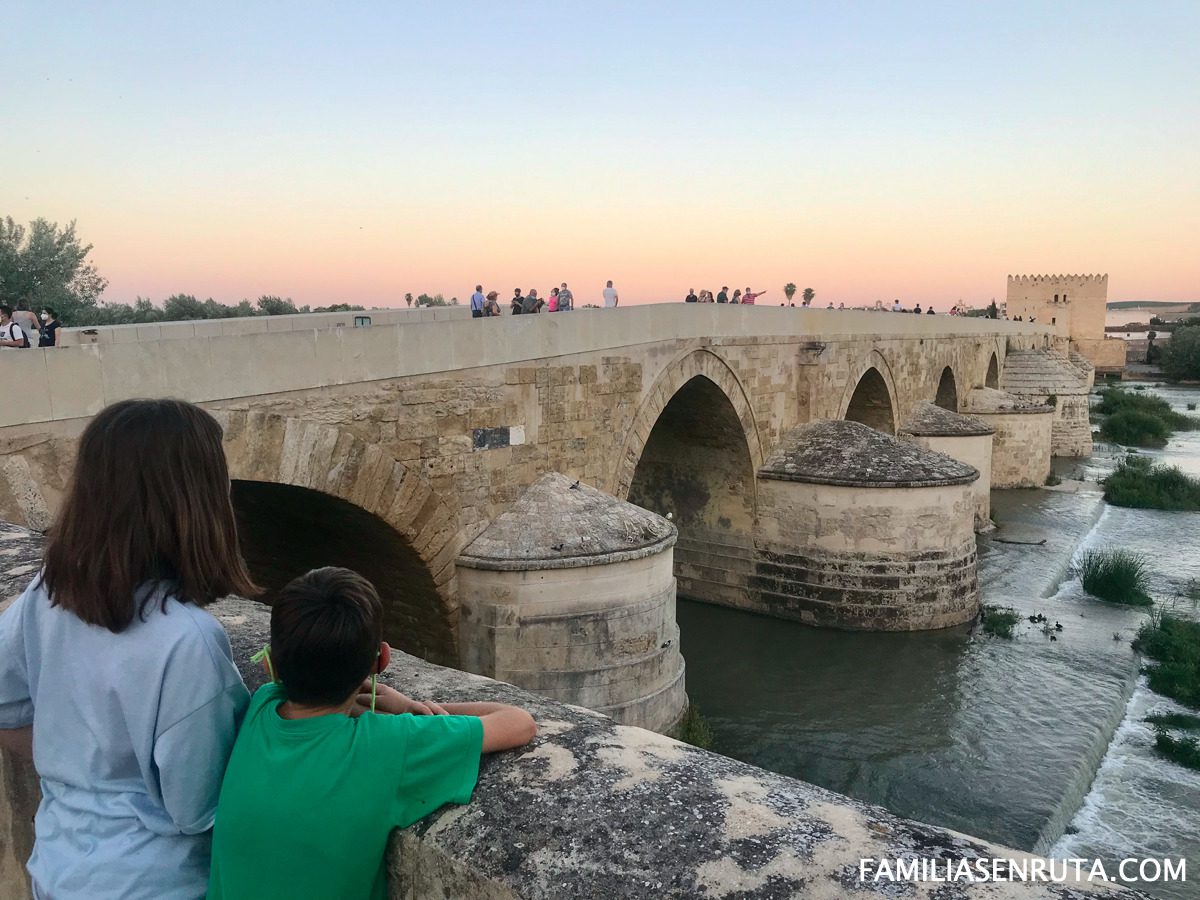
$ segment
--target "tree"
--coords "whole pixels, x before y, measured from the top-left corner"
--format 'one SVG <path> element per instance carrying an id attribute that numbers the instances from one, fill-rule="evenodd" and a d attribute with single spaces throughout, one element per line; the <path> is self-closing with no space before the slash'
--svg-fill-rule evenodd
<path id="1" fill-rule="evenodd" d="M 298 310 L 290 299 L 284 299 L 277 296 L 262 296 L 257 300 L 257 305 L 263 314 L 270 315 L 280 315 L 297 314 Z"/>
<path id="2" fill-rule="evenodd" d="M 1162 351 L 1161 364 L 1163 370 L 1171 379 L 1200 379 L 1200 326 L 1195 325 L 1175 329 Z"/>
<path id="3" fill-rule="evenodd" d="M 987 308 L 987 317 L 993 319 L 998 319 L 998 306 L 994 298 L 993 298 Z"/>
<path id="4" fill-rule="evenodd" d="M 810 306 L 815 296 L 815 291 L 810 287 L 804 289 L 802 296 L 802 302 L 805 307 Z"/>
<path id="5" fill-rule="evenodd" d="M 177 294 L 166 299 L 163 304 L 163 319 L 170 321 L 189 320 L 209 318 L 209 310 L 204 303 L 198 300 L 193 295 Z M 216 307 L 215 301 L 210 301 Z"/>
<path id="6" fill-rule="evenodd" d="M 416 303 L 418 307 L 423 306 L 430 307 L 434 306 L 441 307 L 449 305 L 443 295 L 439 293 L 431 297 L 430 295 L 423 293 L 416 298 Z"/>
<path id="7" fill-rule="evenodd" d="M 413 296 L 411 292 L 407 292 L 404 297 L 406 303 L 409 308 L 413 305 Z"/>
<path id="8" fill-rule="evenodd" d="M 55 308 L 63 322 L 74 324 L 82 311 L 95 308 L 107 282 L 87 260 L 92 244 L 83 245 L 77 236 L 74 220 L 63 228 L 42 218 L 35 219 L 27 229 L 15 223 L 11 216 L 0 220 L 0 301 L 12 305 L 25 300 L 33 311 L 48 305 Z"/>
<path id="9" fill-rule="evenodd" d="M 797 290 L 795 283 L 789 282 L 782 289 L 790 305 Z"/>

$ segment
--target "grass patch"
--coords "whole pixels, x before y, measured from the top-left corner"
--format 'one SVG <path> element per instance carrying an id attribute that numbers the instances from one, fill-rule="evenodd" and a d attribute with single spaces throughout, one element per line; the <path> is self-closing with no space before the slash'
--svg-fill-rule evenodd
<path id="1" fill-rule="evenodd" d="M 1156 465 L 1148 457 L 1128 456 L 1120 463 L 1115 471 L 1103 480 L 1105 500 L 1114 505 L 1126 507 L 1180 511 L 1200 511 L 1200 478 L 1186 474 L 1177 467 Z"/>
<path id="2" fill-rule="evenodd" d="M 1055 473 L 1051 472 L 1047 477 L 1044 484 L 1051 487 L 1060 485 L 1062 483 L 1062 479 Z"/>
<path id="3" fill-rule="evenodd" d="M 1147 447 L 1165 447 L 1172 433 L 1172 429 L 1166 421 L 1154 414 L 1135 409 L 1123 409 L 1105 417 L 1101 425 L 1100 433 L 1102 438 L 1108 441 L 1128 446 Z"/>
<path id="4" fill-rule="evenodd" d="M 1133 643 L 1133 648 L 1156 663 L 1145 670 L 1151 689 L 1188 706 L 1200 707 L 1200 622 L 1165 613 L 1154 617 L 1143 625 Z"/>
<path id="5" fill-rule="evenodd" d="M 1089 594 L 1100 599 L 1123 605 L 1148 606 L 1154 604 L 1146 590 L 1148 571 L 1147 561 L 1142 555 L 1122 549 L 1087 550 L 1081 558 L 1077 568 L 1084 588 Z"/>
<path id="6" fill-rule="evenodd" d="M 1194 403 L 1187 403 L 1186 408 L 1190 411 L 1195 411 L 1197 408 L 1197 404 L 1193 402 Z"/>
<path id="7" fill-rule="evenodd" d="M 1145 718 L 1146 722 L 1157 728 L 1162 728 L 1193 731 L 1200 730 L 1200 716 L 1180 713 L 1170 713 L 1166 714 L 1153 714 Z"/>
<path id="8" fill-rule="evenodd" d="M 1100 401 L 1096 408 L 1100 413 L 1111 416 L 1124 411 L 1134 411 L 1152 415 L 1164 421 L 1171 430 L 1200 430 L 1200 418 L 1185 415 L 1172 409 L 1167 400 L 1157 396 L 1132 393 L 1120 387 L 1109 387 L 1100 392 Z M 1134 390 L 1142 390 L 1143 386 L 1139 386 Z"/>
<path id="9" fill-rule="evenodd" d="M 1200 740 L 1193 736 L 1183 737 L 1176 737 L 1170 734 L 1166 729 L 1155 728 L 1155 749 L 1163 756 L 1179 764 L 1191 769 L 1200 770 Z"/>
<path id="10" fill-rule="evenodd" d="M 702 749 L 710 749 L 713 743 L 713 735 L 710 726 L 702 716 L 696 704 L 690 703 L 683 718 L 675 729 L 672 736 L 681 741 Z"/>
<path id="11" fill-rule="evenodd" d="M 982 623 L 984 632 L 990 635 L 1008 639 L 1012 639 L 1014 627 L 1021 620 L 1019 615 L 1014 609 L 991 606 L 984 606 Z"/>

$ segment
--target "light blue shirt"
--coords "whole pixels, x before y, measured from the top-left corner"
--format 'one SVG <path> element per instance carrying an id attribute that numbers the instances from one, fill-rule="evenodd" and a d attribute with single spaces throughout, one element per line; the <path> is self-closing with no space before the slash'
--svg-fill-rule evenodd
<path id="1" fill-rule="evenodd" d="M 34 760 L 43 796 L 35 821 L 35 847 L 28 865 L 36 897 L 69 900 L 131 898 L 189 900 L 204 897 L 208 877 L 211 830 L 221 781 L 249 695 L 233 662 L 228 638 L 217 620 L 194 605 L 163 598 L 160 590 L 125 631 L 117 635 L 50 604 L 38 578 L 0 618 L 0 729 L 33 725 Z"/>
<path id="2" fill-rule="evenodd" d="M 478 292 L 473 293 L 470 299 L 470 308 L 474 311 L 481 311 L 484 309 L 486 298 L 482 293 L 477 291 Z"/>

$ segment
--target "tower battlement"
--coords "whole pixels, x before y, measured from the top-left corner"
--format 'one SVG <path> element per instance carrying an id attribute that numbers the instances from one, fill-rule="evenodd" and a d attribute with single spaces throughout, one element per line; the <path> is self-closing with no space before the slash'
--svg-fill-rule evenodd
<path id="1" fill-rule="evenodd" d="M 1081 286 L 1092 285 L 1107 287 L 1108 273 L 1103 274 L 1011 275 L 1007 276 L 1009 285 L 1045 285 L 1065 283 Z"/>

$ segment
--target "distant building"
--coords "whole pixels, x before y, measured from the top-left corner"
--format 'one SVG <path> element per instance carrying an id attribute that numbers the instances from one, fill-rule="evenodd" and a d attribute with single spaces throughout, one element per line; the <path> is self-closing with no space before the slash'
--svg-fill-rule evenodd
<path id="1" fill-rule="evenodd" d="M 1037 324 L 1050 326 L 1069 348 L 1087 358 L 1099 373 L 1119 373 L 1125 366 L 1126 345 L 1122 339 L 1105 337 L 1108 274 L 1100 275 L 1009 275 L 1007 283 L 1007 314 L 1010 319 L 1021 318 L 1025 321 L 1035 319 Z"/>

